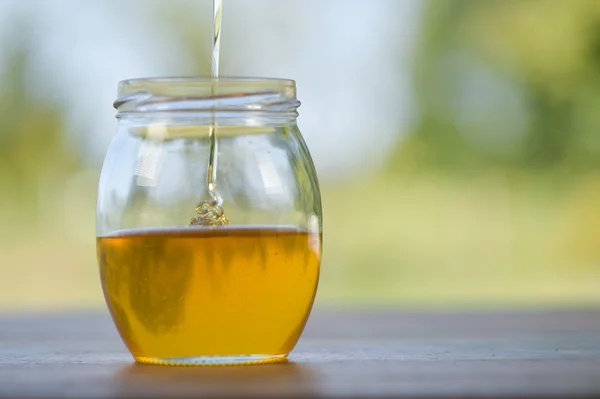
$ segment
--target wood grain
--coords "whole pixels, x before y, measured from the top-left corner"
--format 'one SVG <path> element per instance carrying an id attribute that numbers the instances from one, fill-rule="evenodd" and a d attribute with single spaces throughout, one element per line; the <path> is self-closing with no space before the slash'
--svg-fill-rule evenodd
<path id="1" fill-rule="evenodd" d="M 90 398 L 269 397 L 355 398 L 378 397 L 600 397 L 600 311 L 590 310 L 519 312 L 410 312 L 363 310 L 348 311 L 319 310 L 315 312 L 301 341 L 286 364 L 239 367 L 172 368 L 134 364 L 121 342 L 108 316 L 104 313 L 40 315 L 0 315 L 0 398 L 19 397 L 43 398 L 58 397 Z"/>

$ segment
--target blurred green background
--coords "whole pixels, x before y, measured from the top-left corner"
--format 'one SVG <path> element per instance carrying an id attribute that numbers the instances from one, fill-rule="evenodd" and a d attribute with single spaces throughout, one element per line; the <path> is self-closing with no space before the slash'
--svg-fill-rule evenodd
<path id="1" fill-rule="evenodd" d="M 315 157 L 323 189 L 325 249 L 318 302 L 325 305 L 383 305 L 409 307 L 599 306 L 600 294 L 600 0 L 540 0 L 320 1 L 225 0 L 223 19 L 223 67 L 226 75 L 266 75 L 298 79 L 302 130 Z M 103 307 L 95 256 L 94 217 L 97 181 L 104 151 L 116 126 L 111 107 L 118 79 L 155 75 L 209 74 L 211 1 L 0 1 L 0 309 Z"/>

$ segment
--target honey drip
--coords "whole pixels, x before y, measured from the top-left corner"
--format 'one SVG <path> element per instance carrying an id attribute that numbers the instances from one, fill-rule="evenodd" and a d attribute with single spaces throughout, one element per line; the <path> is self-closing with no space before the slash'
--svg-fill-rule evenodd
<path id="1" fill-rule="evenodd" d="M 189 224 L 192 226 L 223 226 L 229 224 L 229 219 L 224 215 L 224 211 L 222 207 L 223 200 L 216 191 L 217 181 L 218 149 L 217 133 L 216 124 L 213 120 L 209 129 L 209 158 L 207 172 L 207 181 L 208 191 L 212 199 L 200 201 L 197 205 L 195 211 L 197 215 L 191 218 Z M 212 58 L 211 77 L 214 79 L 218 78 L 219 70 L 220 37 L 221 31 L 222 0 L 213 0 L 213 29 Z"/>
<path id="2" fill-rule="evenodd" d="M 192 217 L 190 220 L 190 225 L 219 226 L 224 226 L 229 224 L 229 219 L 225 216 L 222 208 L 216 201 L 212 200 L 202 200 L 197 206 L 195 210 L 197 216 Z"/>

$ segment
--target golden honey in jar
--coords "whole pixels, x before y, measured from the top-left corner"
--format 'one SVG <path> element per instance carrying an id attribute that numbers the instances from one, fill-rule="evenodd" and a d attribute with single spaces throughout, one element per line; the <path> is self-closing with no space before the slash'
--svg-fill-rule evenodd
<path id="1" fill-rule="evenodd" d="M 116 103 L 119 129 L 108 151 L 100 180 L 97 217 L 97 250 L 102 286 L 109 311 L 126 346 L 137 362 L 166 365 L 257 364 L 284 360 L 297 343 L 311 311 L 318 283 L 321 254 L 321 202 L 316 174 L 308 150 L 296 125 L 295 85 L 292 80 L 215 79 L 146 79 L 121 82 Z M 199 219 L 194 209 L 204 198 L 217 204 L 227 223 L 189 223 Z M 211 139 L 216 140 L 218 161 L 211 165 Z"/>
<path id="2" fill-rule="evenodd" d="M 257 227 L 229 227 L 217 229 L 156 229 L 123 231 L 97 239 L 102 283 L 108 305 L 125 343 L 137 360 L 144 362 L 161 362 L 155 359 L 176 359 L 191 356 L 246 356 L 283 357 L 292 350 L 303 329 L 313 302 L 319 273 L 320 251 L 318 234 L 291 228 Z"/>

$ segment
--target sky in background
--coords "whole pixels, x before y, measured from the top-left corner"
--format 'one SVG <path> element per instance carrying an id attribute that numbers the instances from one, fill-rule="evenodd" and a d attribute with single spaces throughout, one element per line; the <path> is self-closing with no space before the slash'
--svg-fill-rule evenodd
<path id="1" fill-rule="evenodd" d="M 301 101 L 299 124 L 322 176 L 348 177 L 360 170 L 379 165 L 398 137 L 410 124 L 410 57 L 416 38 L 420 9 L 418 0 L 224 0 L 221 76 L 264 76 L 296 79 L 298 86 L 298 96 Z M 66 107 L 69 133 L 75 148 L 85 152 L 91 166 L 99 166 L 116 127 L 113 105 L 118 80 L 137 77 L 189 75 L 190 54 L 157 12 L 152 12 L 161 1 L 118 0 L 0 0 L 0 44 L 18 39 L 22 33 L 13 23 L 23 17 L 32 24 L 34 47 L 32 68 L 28 73 L 31 91 L 38 96 L 53 99 Z M 211 0 L 174 1 L 170 3 L 191 5 L 198 12 L 198 34 L 208 36 L 202 21 L 210 21 L 212 10 Z"/>

